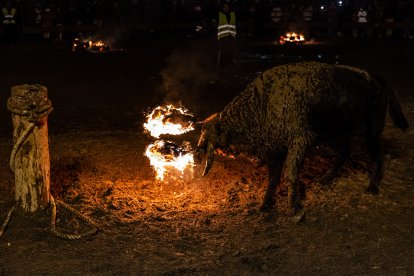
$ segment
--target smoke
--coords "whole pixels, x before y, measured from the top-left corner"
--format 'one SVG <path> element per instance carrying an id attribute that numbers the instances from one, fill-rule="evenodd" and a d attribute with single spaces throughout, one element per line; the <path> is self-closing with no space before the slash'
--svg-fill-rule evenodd
<path id="1" fill-rule="evenodd" d="M 162 79 L 161 92 L 165 95 L 164 102 L 181 103 L 193 112 L 195 112 L 197 100 L 200 93 L 207 88 L 209 83 L 216 81 L 218 77 L 217 73 L 216 62 L 217 56 L 216 51 L 217 45 L 212 41 L 205 39 L 194 41 L 185 47 L 176 48 L 167 60 L 167 65 L 161 72 Z"/>

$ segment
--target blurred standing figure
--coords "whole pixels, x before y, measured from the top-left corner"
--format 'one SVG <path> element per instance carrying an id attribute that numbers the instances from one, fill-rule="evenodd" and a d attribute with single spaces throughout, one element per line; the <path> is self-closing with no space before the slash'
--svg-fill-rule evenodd
<path id="1" fill-rule="evenodd" d="M 34 14 L 34 23 L 36 26 L 40 26 L 42 21 L 42 7 L 40 3 L 35 3 Z"/>
<path id="2" fill-rule="evenodd" d="M 13 6 L 11 1 L 7 1 L 2 9 L 2 20 L 4 31 L 5 43 L 9 44 L 10 43 L 16 43 L 17 37 L 17 32 L 16 15 L 17 11 L 16 7 Z"/>
<path id="3" fill-rule="evenodd" d="M 274 5 L 272 8 L 271 14 L 271 18 L 272 22 L 277 23 L 281 22 L 282 20 L 282 15 L 283 15 L 281 6 L 279 5 Z"/>
<path id="4" fill-rule="evenodd" d="M 42 21 L 43 33 L 43 39 L 48 40 L 50 39 L 50 35 L 53 28 L 55 19 L 55 15 L 53 9 L 51 5 L 46 5 L 46 6 L 42 11 L 41 17 Z"/>
<path id="5" fill-rule="evenodd" d="M 247 34 L 246 32 L 247 37 L 252 37 L 256 34 L 258 22 L 258 14 L 257 5 L 255 1 L 251 1 L 248 8 L 247 13 Z"/>
<path id="6" fill-rule="evenodd" d="M 231 11 L 229 3 L 224 3 L 219 13 L 218 24 L 218 31 L 217 35 L 219 44 L 218 55 L 218 67 L 228 64 L 233 63 L 233 53 L 235 45 L 236 29 L 236 23 L 235 12 Z"/>
<path id="7" fill-rule="evenodd" d="M 362 6 L 358 11 L 357 15 L 358 19 L 358 22 L 361 23 L 367 23 L 367 12 Z"/>
<path id="8" fill-rule="evenodd" d="M 338 11 L 335 2 L 331 2 L 331 3 L 328 8 L 328 35 L 331 37 L 335 36 L 337 31 L 338 17 Z"/>
<path id="9" fill-rule="evenodd" d="M 368 22 L 367 18 L 368 14 L 366 9 L 364 7 L 360 7 L 357 13 L 357 18 L 359 25 L 359 36 L 364 37 L 366 36 L 366 23 Z"/>
<path id="10" fill-rule="evenodd" d="M 276 36 L 277 35 L 278 37 L 283 34 L 282 33 L 281 24 L 278 24 L 282 22 L 283 18 L 283 14 L 282 5 L 278 2 L 273 4 L 270 16 L 271 17 L 271 21 L 275 24 L 277 32 Z"/>
<path id="11" fill-rule="evenodd" d="M 306 37 L 304 38 L 308 39 L 313 35 L 313 31 L 311 30 L 311 26 L 313 18 L 313 14 L 314 10 L 313 11 L 313 6 L 310 2 L 309 4 L 301 7 L 302 13 L 302 19 L 303 25 L 301 29 L 302 29 L 302 34 Z"/>

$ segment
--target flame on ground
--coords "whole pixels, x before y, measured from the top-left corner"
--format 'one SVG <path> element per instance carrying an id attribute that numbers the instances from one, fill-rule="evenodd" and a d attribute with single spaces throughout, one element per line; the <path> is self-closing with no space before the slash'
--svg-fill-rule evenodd
<path id="1" fill-rule="evenodd" d="M 82 50 L 86 50 L 92 52 L 104 52 L 109 51 L 111 50 L 111 46 L 103 41 L 101 40 L 94 41 L 89 39 L 84 39 L 84 40 L 77 38 L 73 41 L 73 46 L 72 51 Z"/>
<path id="2" fill-rule="evenodd" d="M 179 170 L 183 174 L 186 169 L 192 170 L 194 166 L 194 157 L 191 151 L 191 147 L 188 142 L 184 142 L 182 146 L 178 146 L 172 142 L 162 140 L 158 140 L 146 147 L 145 155 L 150 159 L 150 163 L 154 168 L 156 172 L 156 179 L 163 181 L 166 173 L 174 169 Z"/>
<path id="3" fill-rule="evenodd" d="M 294 32 L 289 32 L 284 35 L 285 36 L 280 36 L 279 42 L 281 43 L 279 44 L 283 44 L 287 42 L 292 43 L 303 43 L 305 42 L 305 38 L 302 34 Z"/>
<path id="4" fill-rule="evenodd" d="M 144 123 L 144 127 L 153 137 L 157 138 L 161 135 L 166 134 L 175 135 L 179 135 L 185 133 L 189 131 L 194 130 L 194 126 L 193 115 L 188 112 L 185 108 L 180 107 L 176 107 L 171 104 L 169 105 L 156 107 L 147 117 L 147 123 Z"/>

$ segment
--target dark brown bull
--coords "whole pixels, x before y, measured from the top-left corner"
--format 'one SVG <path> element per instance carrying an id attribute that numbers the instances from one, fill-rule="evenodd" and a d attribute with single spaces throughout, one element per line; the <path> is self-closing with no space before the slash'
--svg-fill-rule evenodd
<path id="1" fill-rule="evenodd" d="M 382 79 L 363 70 L 349 66 L 324 64 L 316 62 L 304 62 L 278 66 L 266 71 L 249 84 L 244 91 L 227 105 L 222 112 L 214 114 L 205 120 L 203 126 L 197 149 L 197 157 L 208 156 L 203 175 L 208 173 L 213 164 L 215 148 L 227 149 L 231 146 L 238 150 L 255 156 L 266 163 L 269 169 L 268 186 L 261 210 L 267 210 L 273 206 L 275 189 L 282 176 L 289 186 L 289 198 L 293 213 L 297 211 L 297 185 L 298 175 L 307 149 L 318 139 L 341 146 L 340 157 L 331 170 L 325 173 L 319 182 L 328 182 L 350 153 L 350 140 L 357 135 L 363 135 L 372 164 L 372 172 L 367 191 L 373 193 L 378 193 L 378 187 L 382 177 L 383 158 L 381 144 L 381 136 L 384 128 L 387 105 L 389 106 L 389 113 L 395 126 L 404 130 L 409 126 L 393 90 L 388 87 Z"/>

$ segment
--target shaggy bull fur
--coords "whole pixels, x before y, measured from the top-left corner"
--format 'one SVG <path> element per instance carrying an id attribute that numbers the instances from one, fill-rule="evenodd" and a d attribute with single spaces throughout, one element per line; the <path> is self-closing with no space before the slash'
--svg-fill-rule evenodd
<path id="1" fill-rule="evenodd" d="M 372 173 L 367 191 L 377 194 L 382 175 L 383 157 L 381 147 L 381 136 L 384 128 L 387 105 L 389 106 L 389 113 L 396 127 L 406 130 L 408 123 L 403 114 L 399 103 L 393 90 L 388 88 L 383 80 L 361 69 L 342 65 L 332 65 L 315 62 L 304 62 L 278 66 L 266 71 L 249 84 L 244 91 L 227 105 L 222 112 L 214 114 L 205 120 L 203 126 L 197 149 L 197 156 L 208 155 L 204 175 L 206 175 L 212 166 L 215 148 L 227 149 L 231 146 L 242 152 L 256 156 L 267 164 L 269 171 L 269 183 L 261 210 L 270 209 L 274 203 L 274 193 L 283 173 L 283 178 L 289 186 L 289 198 L 293 213 L 297 211 L 297 184 L 298 176 L 306 151 L 317 139 L 341 146 L 340 157 L 331 170 L 321 178 L 321 182 L 328 182 L 349 154 L 351 139 L 360 133 L 365 137 L 367 149 L 372 161 Z"/>

